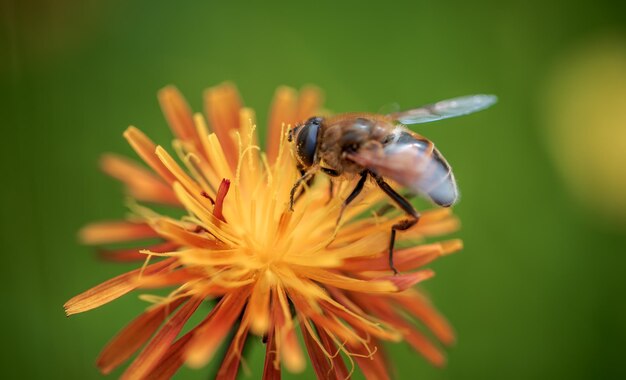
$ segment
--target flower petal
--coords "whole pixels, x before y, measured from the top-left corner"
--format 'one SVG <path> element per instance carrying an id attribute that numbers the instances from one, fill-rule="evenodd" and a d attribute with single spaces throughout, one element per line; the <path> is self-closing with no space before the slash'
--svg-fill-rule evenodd
<path id="1" fill-rule="evenodd" d="M 193 330 L 180 338 L 168 348 L 166 353 L 161 358 L 157 364 L 153 368 L 145 377 L 146 379 L 155 380 L 170 380 L 178 370 L 184 363 L 182 356 L 183 353 L 190 341 L 193 335 Z"/>
<path id="2" fill-rule="evenodd" d="M 443 343 L 447 345 L 454 343 L 455 339 L 455 335 L 453 330 L 449 323 L 431 304 L 426 297 L 413 290 L 391 295 L 390 296 L 396 303 L 422 322 L 426 327 L 430 329 L 437 338 Z"/>
<path id="3" fill-rule="evenodd" d="M 225 83 L 209 89 L 205 93 L 205 109 L 208 119 L 213 130 L 217 136 L 222 146 L 225 155 L 232 169 L 236 168 L 236 159 L 238 158 L 236 146 L 231 132 L 235 131 L 239 129 L 239 113 L 242 106 L 240 98 L 236 88 L 230 83 Z"/>
<path id="4" fill-rule="evenodd" d="M 234 337 L 225 355 L 215 380 L 236 380 L 240 364 L 242 360 L 242 352 L 246 343 L 249 327 L 247 323 L 242 323 Z"/>
<path id="5" fill-rule="evenodd" d="M 222 242 L 227 243 L 232 243 L 237 241 L 232 228 L 227 224 L 214 217 L 211 211 L 207 209 L 207 205 L 200 202 L 191 195 L 189 193 L 179 182 L 175 182 L 173 186 L 175 192 L 187 210 L 198 218 L 202 223 L 202 227 Z"/>
<path id="6" fill-rule="evenodd" d="M 273 331 L 269 331 L 266 344 L 266 352 L 262 380 L 281 380 L 281 370 L 278 357 L 277 357 L 275 336 Z"/>
<path id="7" fill-rule="evenodd" d="M 196 230 L 191 231 L 188 229 L 189 225 L 167 218 L 160 218 L 152 223 L 154 229 L 161 235 L 177 244 L 205 249 L 217 249 L 224 248 L 224 245 L 213 236 L 200 229 L 196 226 Z M 151 251 L 160 252 L 149 247 L 145 248 Z M 166 252 L 164 249 L 162 252 Z"/>
<path id="8" fill-rule="evenodd" d="M 395 324 L 397 328 L 405 327 L 405 338 L 410 345 L 417 351 L 420 353 L 429 361 L 434 365 L 440 367 L 444 365 L 446 361 L 446 359 L 441 350 L 430 341 L 421 333 L 417 329 L 406 322 L 399 322 Z"/>
<path id="9" fill-rule="evenodd" d="M 401 341 L 401 335 L 395 331 L 389 329 L 387 325 L 382 321 L 377 320 L 370 315 L 362 312 L 358 314 L 344 307 L 340 304 L 331 299 L 330 299 L 321 303 L 323 310 L 329 315 L 334 315 L 344 320 L 350 327 L 357 329 L 375 337 L 383 339 L 387 341 Z"/>
<path id="10" fill-rule="evenodd" d="M 124 136 L 136 152 L 143 160 L 147 164 L 168 183 L 171 183 L 175 180 L 173 175 L 169 171 L 163 164 L 155 154 L 156 146 L 146 135 L 135 127 L 131 126 L 124 132 Z"/>
<path id="11" fill-rule="evenodd" d="M 158 234 L 146 223 L 141 222 L 119 221 L 104 221 L 90 224 L 82 228 L 79 233 L 79 238 L 83 243 L 92 245 L 112 243 L 117 243 L 158 237 Z"/>
<path id="12" fill-rule="evenodd" d="M 347 343 L 346 346 L 351 355 L 357 363 L 366 379 L 371 380 L 390 380 L 389 373 L 390 368 L 385 364 L 384 356 L 380 351 L 382 350 L 382 346 L 380 342 L 374 339 L 373 338 L 369 345 L 375 349 L 375 352 L 369 347 Z"/>
<path id="13" fill-rule="evenodd" d="M 359 295 L 357 298 L 360 305 L 369 312 L 372 313 L 401 332 L 406 340 L 411 346 L 433 364 L 437 366 L 442 366 L 445 362 L 445 358 L 441 350 L 430 341 L 402 316 L 398 312 L 391 308 L 386 300 L 379 298 L 369 298 Z"/>
<path id="14" fill-rule="evenodd" d="M 322 344 L 317 336 L 315 336 L 313 330 L 308 321 L 302 321 L 300 324 L 300 329 L 302 332 L 303 339 L 310 358 L 314 369 L 318 379 L 329 379 L 332 371 L 328 353 L 322 348 Z M 324 328 L 317 327 L 318 331 Z"/>
<path id="15" fill-rule="evenodd" d="M 401 272 L 409 271 L 427 264 L 440 256 L 443 251 L 440 243 L 435 243 L 410 248 L 395 250 L 393 256 L 395 267 Z M 341 265 L 341 269 L 353 272 L 372 271 L 383 271 L 390 270 L 388 257 L 388 253 L 385 249 L 385 251 L 373 256 L 348 259 Z"/>
<path id="16" fill-rule="evenodd" d="M 176 259 L 170 258 L 148 266 L 144 268 L 137 269 L 126 273 L 104 282 L 72 298 L 66 302 L 64 306 L 66 314 L 70 315 L 87 311 L 96 308 L 113 300 L 137 288 L 139 283 L 137 280 L 142 276 L 147 276 L 155 274 L 170 267 Z"/>
<path id="17" fill-rule="evenodd" d="M 203 321 L 180 338 L 172 345 L 168 349 L 166 353 L 162 357 L 157 364 L 146 377 L 147 379 L 156 380 L 169 380 L 184 363 L 184 359 L 183 355 L 192 339 L 196 329 L 201 327 L 209 321 L 205 318 Z"/>
<path id="18" fill-rule="evenodd" d="M 347 325 L 347 323 L 341 320 L 336 316 L 331 314 L 329 315 L 324 314 L 320 308 L 309 305 L 311 301 L 305 298 L 300 296 L 297 293 L 289 291 L 289 295 L 299 315 L 299 320 L 309 319 L 322 328 L 332 331 L 333 335 L 342 340 L 348 342 L 358 342 L 362 340 L 360 336 L 355 333 L 352 326 Z"/>
<path id="19" fill-rule="evenodd" d="M 266 154 L 270 163 L 274 163 L 278 155 L 279 145 L 282 138 L 281 133 L 284 133 L 289 124 L 295 123 L 297 107 L 297 93 L 293 88 L 282 86 L 276 90 L 272 103 L 268 125 Z"/>
<path id="20" fill-rule="evenodd" d="M 180 204 L 170 186 L 161 179 L 144 167 L 129 159 L 124 157 L 111 154 L 107 154 L 101 158 L 100 163 L 102 170 L 110 176 L 117 179 L 125 184 L 127 189 L 131 196 L 139 200 L 170 205 L 180 205 Z"/>
<path id="21" fill-rule="evenodd" d="M 300 91 L 295 119 L 295 122 L 303 121 L 312 116 L 317 116 L 316 114 L 323 101 L 323 95 L 320 89 L 314 86 L 306 86 Z"/>
<path id="22" fill-rule="evenodd" d="M 249 290 L 247 287 L 242 290 L 237 290 L 225 295 L 213 309 L 207 319 L 207 323 L 197 329 L 191 342 L 185 353 L 185 361 L 191 367 L 198 368 L 206 364 L 213 356 L 217 348 L 232 326 L 235 321 L 239 316 L 244 305 L 248 298 Z"/>
<path id="23" fill-rule="evenodd" d="M 283 363 L 288 370 L 293 373 L 297 373 L 301 372 L 306 368 L 305 359 L 300 346 L 294 325 L 286 295 L 283 289 L 279 286 L 277 286 L 274 294 L 272 310 L 273 309 L 274 324 L 278 350 Z"/>
<path id="24" fill-rule="evenodd" d="M 184 325 L 196 310 L 203 300 L 202 298 L 192 298 L 184 304 L 172 318 L 164 325 L 121 376 L 122 379 L 139 379 L 143 378 L 158 364 L 161 359 L 167 352 L 169 347 L 176 338 L 182 329 Z"/>
<path id="25" fill-rule="evenodd" d="M 204 190 L 200 187 L 196 181 L 187 174 L 169 154 L 165 149 L 158 145 L 155 149 L 155 153 L 162 163 L 175 178 L 177 182 L 184 186 L 187 191 L 199 202 L 205 202 L 206 200 L 202 195 Z"/>
<path id="26" fill-rule="evenodd" d="M 197 140 L 196 131 L 191 109 L 182 95 L 175 86 L 167 86 L 159 91 L 158 98 L 163 112 L 172 130 L 178 138 L 184 141 L 192 143 Z"/>
<path id="27" fill-rule="evenodd" d="M 140 249 L 139 248 L 117 249 L 98 249 L 98 255 L 101 259 L 109 261 L 122 262 L 145 261 L 146 257 L 146 254 L 140 252 L 140 250 L 148 250 L 155 253 L 169 252 L 177 249 L 179 245 L 169 241 L 165 241 L 154 245 L 150 245 Z"/>
<path id="28" fill-rule="evenodd" d="M 413 273 L 401 274 L 393 276 L 379 277 L 374 279 L 366 280 L 359 279 L 346 276 L 323 269 L 308 267 L 299 267 L 297 270 L 301 275 L 330 286 L 362 293 L 388 293 L 401 291 L 417 283 L 433 276 L 435 273 L 429 270 L 425 270 Z"/>
<path id="29" fill-rule="evenodd" d="M 261 336 L 267 333 L 270 323 L 270 287 L 272 280 L 270 279 L 270 275 L 267 271 L 260 274 L 253 288 L 248 304 L 250 314 L 254 316 L 251 320 L 251 331 L 257 335 Z M 272 306 L 276 309 L 276 304 Z"/>
<path id="30" fill-rule="evenodd" d="M 385 279 L 393 283 L 397 290 L 399 292 L 403 291 L 422 281 L 432 278 L 435 274 L 433 270 L 428 269 L 424 269 L 419 271 L 410 273 L 406 273 L 384 277 L 377 277 L 376 279 L 380 281 Z"/>
<path id="31" fill-rule="evenodd" d="M 179 299 L 171 303 L 159 305 L 143 313 L 120 331 L 107 345 L 100 354 L 96 362 L 102 373 L 107 374 L 125 361 L 147 341 L 167 317 L 179 307 L 185 300 Z"/>
<path id="32" fill-rule="evenodd" d="M 325 351 L 331 355 L 330 359 L 335 376 L 336 379 L 346 379 L 350 378 L 350 373 L 347 369 L 345 365 L 344 361 L 330 335 L 323 329 L 319 329 L 317 330 L 321 343 L 323 344 Z"/>
<path id="33" fill-rule="evenodd" d="M 159 288 L 177 285 L 182 285 L 194 282 L 195 281 L 201 280 L 206 278 L 206 273 L 196 268 L 187 268 L 183 267 L 178 269 L 170 271 L 165 271 L 149 276 L 143 276 L 138 281 L 138 288 L 145 289 Z"/>

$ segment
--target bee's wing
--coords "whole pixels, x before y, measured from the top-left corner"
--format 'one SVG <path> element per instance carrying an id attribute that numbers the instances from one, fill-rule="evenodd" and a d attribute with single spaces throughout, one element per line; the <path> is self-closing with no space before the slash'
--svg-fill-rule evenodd
<path id="1" fill-rule="evenodd" d="M 438 205 L 446 207 L 453 205 L 458 199 L 459 195 L 455 179 L 450 166 L 439 152 L 429 141 L 415 140 L 411 143 L 397 143 L 373 149 L 363 149 L 355 153 L 349 154 L 348 158 L 384 178 L 388 178 L 405 187 L 429 199 Z"/>
<path id="2" fill-rule="evenodd" d="M 496 95 L 491 95 L 477 94 L 450 99 L 441 101 L 410 110 L 391 113 L 387 116 L 404 124 L 413 124 L 424 123 L 468 114 L 485 109 L 496 103 L 497 99 Z"/>

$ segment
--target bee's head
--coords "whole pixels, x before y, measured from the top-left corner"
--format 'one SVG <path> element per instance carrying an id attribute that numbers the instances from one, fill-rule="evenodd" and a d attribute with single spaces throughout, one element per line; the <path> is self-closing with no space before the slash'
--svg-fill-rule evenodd
<path id="1" fill-rule="evenodd" d="M 317 160 L 316 154 L 320 127 L 323 120 L 321 117 L 311 117 L 306 122 L 297 125 L 289 131 L 288 140 L 290 142 L 295 142 L 295 150 L 296 156 L 299 162 L 303 167 L 307 168 L 315 164 Z"/>

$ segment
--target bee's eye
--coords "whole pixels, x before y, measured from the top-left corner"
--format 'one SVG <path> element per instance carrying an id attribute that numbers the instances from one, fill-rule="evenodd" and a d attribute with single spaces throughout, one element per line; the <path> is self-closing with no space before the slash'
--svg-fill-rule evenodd
<path id="1" fill-rule="evenodd" d="M 313 165 L 315 161 L 315 156 L 319 129 L 322 119 L 318 117 L 313 117 L 308 120 L 299 130 L 296 137 L 296 147 L 297 155 L 302 164 L 308 167 Z"/>

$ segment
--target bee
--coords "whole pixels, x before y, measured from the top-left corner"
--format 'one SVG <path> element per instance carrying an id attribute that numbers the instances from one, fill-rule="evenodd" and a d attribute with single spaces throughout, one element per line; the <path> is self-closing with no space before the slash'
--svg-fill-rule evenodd
<path id="1" fill-rule="evenodd" d="M 441 207 L 450 207 L 458 201 L 459 195 L 457 184 L 452 169 L 444 157 L 430 140 L 408 129 L 406 125 L 425 123 L 465 115 L 488 108 L 498 100 L 495 95 L 471 95 L 446 100 L 405 111 L 387 114 L 349 113 L 328 117 L 312 117 L 289 130 L 288 140 L 292 145 L 302 176 L 294 183 L 290 196 L 290 209 L 293 210 L 297 190 L 305 183 L 310 183 L 319 171 L 329 176 L 345 180 L 359 178 L 354 189 L 343 202 L 337 223 L 341 220 L 345 208 L 361 193 L 368 178 L 372 178 L 379 188 L 408 216 L 392 226 L 388 250 L 389 266 L 394 273 L 398 273 L 393 262 L 393 254 L 396 232 L 406 230 L 418 223 L 420 215 L 411 203 L 388 184 L 388 179 Z"/>

